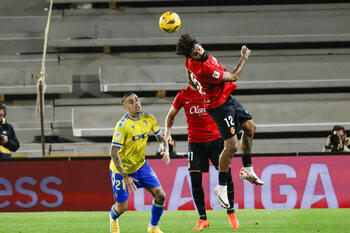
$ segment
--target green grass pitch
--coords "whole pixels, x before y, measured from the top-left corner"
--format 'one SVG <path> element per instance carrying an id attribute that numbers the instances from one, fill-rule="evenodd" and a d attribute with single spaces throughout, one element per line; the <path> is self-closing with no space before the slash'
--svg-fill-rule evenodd
<path id="1" fill-rule="evenodd" d="M 234 230 L 230 229 L 225 210 L 215 211 L 208 211 L 207 215 L 210 222 L 211 226 L 201 232 L 206 233 L 247 232 L 252 233 L 285 233 L 289 232 L 306 233 L 320 232 L 335 233 L 341 233 L 350 232 L 350 209 L 295 209 L 291 210 L 238 210 L 237 215 L 240 222 L 240 229 Z M 91 233 L 105 233 L 109 232 L 109 212 L 31 212 L 29 213 L 0 213 L 0 233 Z M 197 211 L 165 211 L 160 222 L 160 227 L 164 233 L 181 233 L 196 232 L 192 230 L 198 218 Z M 150 217 L 150 211 L 130 211 L 121 216 L 119 221 L 121 229 L 121 233 L 138 233 L 147 232 L 147 227 Z"/>

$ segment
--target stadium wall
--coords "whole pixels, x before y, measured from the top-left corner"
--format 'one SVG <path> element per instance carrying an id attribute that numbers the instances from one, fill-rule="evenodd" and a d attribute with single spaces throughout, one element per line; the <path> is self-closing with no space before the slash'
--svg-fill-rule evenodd
<path id="1" fill-rule="evenodd" d="M 0 212 L 47 211 L 107 211 L 113 202 L 113 196 L 109 174 L 109 158 L 93 158 L 64 158 L 4 160 L 0 160 Z M 241 166 L 241 158 L 234 158 L 232 162 L 233 177 L 235 185 L 235 207 L 241 209 L 282 209 L 305 208 L 350 208 L 350 154 L 334 155 L 325 155 L 321 153 L 310 156 L 290 156 L 290 154 L 282 156 L 254 157 L 255 170 L 265 182 L 264 186 L 259 187 L 238 179 L 238 172 Z M 191 196 L 190 178 L 187 169 L 187 158 L 173 159 L 168 167 L 160 159 L 148 159 L 149 163 L 158 175 L 160 181 L 167 195 L 166 210 L 194 210 L 195 206 Z M 212 165 L 209 172 L 204 175 L 203 184 L 205 193 L 207 209 L 220 209 L 213 192 L 217 182 L 217 172 Z M 151 208 L 152 198 L 150 194 L 139 188 L 129 199 L 129 210 L 147 210 Z"/>

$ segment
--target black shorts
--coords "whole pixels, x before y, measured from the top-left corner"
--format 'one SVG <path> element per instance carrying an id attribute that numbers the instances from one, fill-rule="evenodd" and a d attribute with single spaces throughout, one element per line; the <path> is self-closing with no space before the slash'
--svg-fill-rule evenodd
<path id="1" fill-rule="evenodd" d="M 245 108 L 231 95 L 230 95 L 224 104 L 218 107 L 213 109 L 205 109 L 210 116 L 216 123 L 219 131 L 224 140 L 228 139 L 232 137 L 236 134 L 242 129 L 242 125 L 245 121 L 250 120 L 253 118 Z"/>
<path id="2" fill-rule="evenodd" d="M 219 158 L 222 151 L 224 147 L 224 142 L 222 138 L 220 138 L 212 141 L 199 143 L 188 143 L 188 163 L 189 171 L 195 170 L 199 170 L 202 172 L 208 172 L 209 170 L 209 160 L 211 161 L 213 165 L 217 168 L 219 164 Z"/>

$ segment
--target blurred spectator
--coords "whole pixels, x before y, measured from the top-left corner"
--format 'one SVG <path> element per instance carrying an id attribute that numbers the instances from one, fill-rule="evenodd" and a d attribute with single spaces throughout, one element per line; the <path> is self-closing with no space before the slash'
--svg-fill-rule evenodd
<path id="1" fill-rule="evenodd" d="M 172 139 L 169 143 L 168 141 L 169 151 L 169 155 L 171 158 L 178 157 L 177 153 L 176 152 L 176 144 L 175 140 Z M 156 152 L 156 157 L 158 158 L 162 158 L 162 157 L 159 151 Z"/>
<path id="2" fill-rule="evenodd" d="M 7 110 L 6 106 L 0 103 L 0 158 L 10 158 L 11 156 L 11 151 L 14 152 L 18 150 L 19 146 L 20 146 L 18 141 L 14 130 L 11 124 L 7 123 L 7 120 L 5 119 L 7 111 Z"/>
<path id="3" fill-rule="evenodd" d="M 332 134 L 327 137 L 327 144 L 324 146 L 323 151 L 324 152 L 350 152 L 350 138 L 348 138 L 346 133 L 344 127 L 339 125 L 335 125 L 331 133 Z"/>

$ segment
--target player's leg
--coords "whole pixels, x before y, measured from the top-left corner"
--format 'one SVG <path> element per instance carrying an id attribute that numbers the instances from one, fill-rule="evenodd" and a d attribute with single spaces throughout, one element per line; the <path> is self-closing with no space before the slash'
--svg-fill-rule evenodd
<path id="1" fill-rule="evenodd" d="M 243 154 L 242 158 L 243 162 L 243 167 L 240 172 L 240 177 L 247 180 L 251 183 L 258 185 L 263 185 L 264 183 L 255 173 L 253 169 L 252 164 L 251 154 L 253 138 L 255 133 L 256 128 L 256 124 L 253 120 L 249 119 L 250 120 L 245 120 L 243 124 L 242 123 L 243 133 L 241 140 L 241 150 Z M 243 113 L 237 110 L 238 114 L 244 114 L 242 115 L 249 114 L 244 109 Z"/>
<path id="2" fill-rule="evenodd" d="M 202 230 L 205 228 L 209 227 L 210 224 L 207 218 L 206 212 L 204 191 L 202 185 L 202 172 L 209 172 L 209 152 L 207 147 L 207 143 L 203 142 L 204 143 L 188 143 L 188 155 L 189 171 L 191 179 L 192 195 L 200 218 L 197 223 L 193 230 Z"/>
<path id="3" fill-rule="evenodd" d="M 122 176 L 110 170 L 111 179 L 112 183 L 112 187 L 114 195 L 114 198 L 116 202 L 111 208 L 110 215 L 110 232 L 115 233 L 119 233 L 120 231 L 118 221 L 119 216 L 125 212 L 128 208 L 128 198 L 129 194 L 127 189 L 124 184 Z"/>
<path id="4" fill-rule="evenodd" d="M 227 180 L 231 162 L 232 158 L 237 151 L 238 149 L 238 139 L 236 133 L 234 136 L 224 141 L 224 148 L 220 156 L 219 163 L 219 184 L 216 188 L 216 192 L 215 192 L 217 196 L 219 204 L 224 208 L 229 208 L 230 206 L 229 201 L 227 195 Z"/>
<path id="5" fill-rule="evenodd" d="M 254 121 L 252 120 L 246 120 L 242 125 L 243 130 L 243 134 L 241 140 L 241 150 L 243 154 L 251 154 L 253 138 L 256 130 L 256 125 Z M 251 166 L 251 162 L 250 160 L 250 164 Z M 249 161 L 248 162 L 249 164 Z"/>
<path id="6" fill-rule="evenodd" d="M 234 208 L 234 184 L 232 178 L 231 169 L 230 167 L 227 176 L 227 195 L 229 204 L 229 208 L 227 210 L 227 216 L 229 220 L 231 228 L 235 229 L 239 228 L 239 223 L 236 216 Z M 209 146 L 210 150 L 210 159 L 212 163 L 216 168 L 217 170 L 219 163 L 219 158 L 220 154 L 223 149 L 223 147 L 224 143 L 222 138 L 220 138 L 213 141 L 211 141 Z"/>
<path id="7" fill-rule="evenodd" d="M 235 213 L 234 206 L 234 184 L 232 178 L 231 169 L 229 169 L 227 180 L 227 193 L 230 206 L 231 207 L 227 209 L 227 215 L 232 229 L 236 229 L 239 228 L 239 223 Z"/>
<path id="8" fill-rule="evenodd" d="M 160 219 L 163 213 L 165 204 L 165 193 L 160 185 L 159 187 L 155 187 L 149 188 L 151 187 L 145 187 L 145 189 L 149 191 L 152 195 L 154 199 L 152 203 L 151 214 L 151 218 L 150 223 L 148 229 L 148 233 L 162 233 L 158 225 Z"/>
<path id="9" fill-rule="evenodd" d="M 202 172 L 197 170 L 193 171 L 189 171 L 191 179 L 192 195 L 197 208 L 198 213 L 201 220 L 207 220 L 206 210 L 205 205 L 204 197 L 204 193 L 202 185 Z"/>
<path id="10" fill-rule="evenodd" d="M 224 208 L 229 208 L 229 203 L 227 197 L 227 177 L 228 171 L 230 167 L 232 158 L 239 149 L 238 145 L 238 141 L 237 134 L 240 130 L 237 115 L 235 111 L 236 110 L 232 104 L 231 101 L 233 97 L 230 96 L 226 102 L 217 108 L 213 109 L 206 109 L 211 118 L 215 121 L 219 131 L 224 141 L 224 148 L 220 156 L 219 163 L 219 185 L 215 188 L 215 193 L 217 196 L 219 204 Z"/>
<path id="11" fill-rule="evenodd" d="M 136 177 L 140 182 L 141 186 L 143 187 L 151 193 L 154 199 L 153 199 L 151 211 L 151 218 L 150 223 L 148 227 L 148 233 L 162 233 L 158 225 L 160 219 L 162 215 L 164 210 L 165 200 L 165 193 L 161 186 L 156 174 L 155 173 L 149 165 L 147 161 L 137 172 L 137 177 Z"/>

